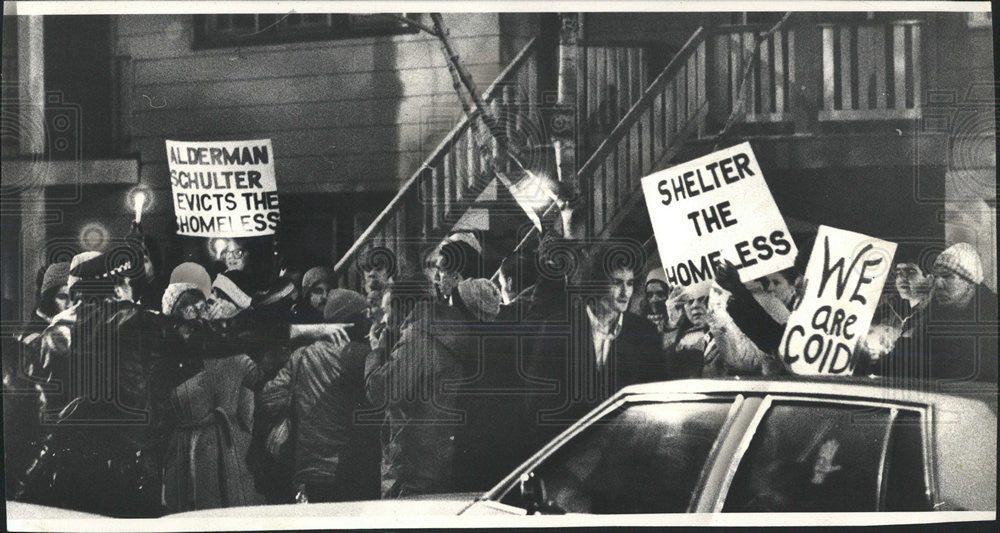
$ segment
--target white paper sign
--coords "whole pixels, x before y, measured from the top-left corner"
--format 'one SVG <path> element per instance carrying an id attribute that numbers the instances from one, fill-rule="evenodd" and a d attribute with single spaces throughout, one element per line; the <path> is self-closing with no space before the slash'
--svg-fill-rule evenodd
<path id="1" fill-rule="evenodd" d="M 885 282 L 890 271 L 897 244 L 861 234 L 820 225 L 814 247 L 805 274 L 807 282 L 801 305 L 790 316 L 778 351 L 796 374 L 819 374 L 852 375 L 857 362 L 855 347 L 859 339 L 867 334 Z"/>
<path id="2" fill-rule="evenodd" d="M 202 237 L 247 237 L 273 235 L 280 219 L 272 146 L 270 139 L 240 141 L 196 142 L 166 141 L 174 208 L 179 235 Z"/>
<path id="3" fill-rule="evenodd" d="M 749 143 L 743 143 L 656 173 L 642 179 L 642 187 L 664 269 L 671 284 L 686 286 L 713 278 L 712 263 L 719 259 L 727 259 L 738 267 L 741 280 L 748 281 L 792 266 L 797 253 L 797 248 L 775 203 Z"/>

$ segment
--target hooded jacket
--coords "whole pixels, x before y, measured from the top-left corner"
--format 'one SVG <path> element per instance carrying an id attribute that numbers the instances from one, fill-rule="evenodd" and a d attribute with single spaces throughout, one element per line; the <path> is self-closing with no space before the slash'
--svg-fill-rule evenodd
<path id="1" fill-rule="evenodd" d="M 357 423 L 354 415 L 367 409 L 364 393 L 364 362 L 370 348 L 362 343 L 352 342 L 340 347 L 328 341 L 319 341 L 294 351 L 288 362 L 264 388 L 261 394 L 262 408 L 271 412 L 290 415 L 294 462 L 293 484 L 323 483 L 336 485 L 340 500 L 377 498 L 377 457 L 370 452 L 377 449 L 377 438 L 372 438 L 372 424 Z"/>
<path id="2" fill-rule="evenodd" d="M 372 405 L 385 410 L 381 475 L 383 499 L 454 491 L 455 434 L 462 429 L 464 418 L 458 407 L 458 384 L 462 378 L 462 357 L 479 351 L 479 339 L 469 334 L 462 324 L 466 318 L 453 308 L 421 302 L 414 309 L 388 359 L 370 372 L 366 381 L 367 394 Z"/>

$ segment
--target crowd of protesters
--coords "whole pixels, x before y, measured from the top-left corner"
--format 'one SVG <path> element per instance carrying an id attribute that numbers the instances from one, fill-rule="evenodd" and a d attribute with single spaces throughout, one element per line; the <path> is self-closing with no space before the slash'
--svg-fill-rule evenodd
<path id="1" fill-rule="evenodd" d="M 648 268 L 642 248 L 626 242 L 584 245 L 578 201 L 568 188 L 559 194 L 560 217 L 530 245 L 496 259 L 472 233 L 457 233 L 428 246 L 411 272 L 376 249 L 359 259 L 364 294 L 338 287 L 331 269 L 321 266 L 269 280 L 256 275 L 254 251 L 235 239 L 220 254 L 226 269 L 213 277 L 201 264 L 184 262 L 173 269 L 161 290 L 152 290 L 165 273 L 155 272 L 137 225 L 117 251 L 81 253 L 68 262 L 49 265 L 40 278 L 38 310 L 10 345 L 5 339 L 4 362 L 5 406 L 6 441 L 8 498 L 117 516 L 152 516 L 188 510 L 269 503 L 345 501 L 488 489 L 565 427 L 627 385 L 672 379 L 729 376 L 779 376 L 790 371 L 777 352 L 784 328 L 808 284 L 799 266 L 743 284 L 733 264 L 717 263 L 713 283 L 672 287 L 659 267 Z M 935 336 L 943 323 L 996 323 L 997 295 L 983 284 L 983 263 L 973 247 L 963 242 L 944 249 L 929 266 L 901 252 L 869 334 L 857 347 L 865 356 L 858 374 L 996 384 L 996 342 L 970 346 Z"/>

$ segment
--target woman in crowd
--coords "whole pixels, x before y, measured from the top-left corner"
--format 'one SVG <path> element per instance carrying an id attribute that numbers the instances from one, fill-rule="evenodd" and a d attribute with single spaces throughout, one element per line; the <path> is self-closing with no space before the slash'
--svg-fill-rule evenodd
<path id="1" fill-rule="evenodd" d="M 674 373 L 680 377 L 700 377 L 704 366 L 711 363 L 712 358 L 717 355 L 712 337 L 709 330 L 709 314 L 708 303 L 710 284 L 705 282 L 685 287 L 678 301 L 683 305 L 683 315 L 678 324 L 675 339 L 667 348 L 667 365 L 674 369 Z"/>
<path id="2" fill-rule="evenodd" d="M 221 507 L 261 504 L 263 499 L 256 492 L 246 459 L 252 431 L 253 396 L 251 390 L 257 384 L 258 372 L 252 360 L 244 352 L 245 343 L 210 330 L 210 326 L 200 321 L 206 300 L 196 285 L 179 283 L 168 286 L 163 298 L 163 314 L 176 319 L 179 345 L 173 381 L 180 382 L 168 392 L 169 412 L 166 416 L 172 428 L 167 446 L 163 468 L 163 503 L 170 512 Z"/>

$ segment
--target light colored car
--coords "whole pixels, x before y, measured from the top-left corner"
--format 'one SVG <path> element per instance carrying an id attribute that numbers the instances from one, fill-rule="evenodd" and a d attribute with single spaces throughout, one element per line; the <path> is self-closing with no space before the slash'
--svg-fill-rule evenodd
<path id="1" fill-rule="evenodd" d="M 687 380 L 627 387 L 556 438 L 485 494 L 451 494 L 396 500 L 207 510 L 175 514 L 167 518 L 245 517 L 474 515 L 786 512 L 996 510 L 996 390 L 946 394 L 870 379 L 777 378 L 771 379 Z"/>

